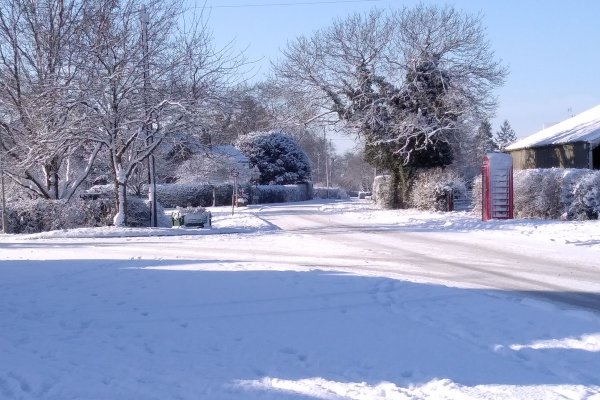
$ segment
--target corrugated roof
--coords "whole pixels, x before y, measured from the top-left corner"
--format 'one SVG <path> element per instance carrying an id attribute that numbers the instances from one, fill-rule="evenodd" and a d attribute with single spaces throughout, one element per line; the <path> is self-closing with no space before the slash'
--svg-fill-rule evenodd
<path id="1" fill-rule="evenodd" d="M 600 105 L 561 122 L 557 124 L 542 130 L 530 136 L 520 140 L 508 146 L 505 150 L 516 150 L 524 148 L 538 147 L 550 145 L 580 142 L 587 142 L 595 145 L 600 143 Z"/>

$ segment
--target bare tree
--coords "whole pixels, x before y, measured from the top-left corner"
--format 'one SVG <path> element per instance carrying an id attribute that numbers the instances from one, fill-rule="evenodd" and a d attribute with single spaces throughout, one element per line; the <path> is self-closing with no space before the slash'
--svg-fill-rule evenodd
<path id="1" fill-rule="evenodd" d="M 85 23 L 83 16 L 83 2 L 79 0 L 43 0 L 39 1 L 15 0 L 1 0 L 0 5 L 0 111 L 1 145 L 9 161 L 11 178 L 37 195 L 49 199 L 70 198 L 89 171 L 99 148 L 87 149 L 86 140 L 80 135 L 88 129 L 81 114 L 80 93 L 75 84 L 82 60 L 80 44 Z M 70 167 L 72 163 L 83 161 L 84 167 L 77 171 Z"/>
<path id="2" fill-rule="evenodd" d="M 86 18 L 96 29 L 86 30 L 85 37 L 89 55 L 84 74 L 83 86 L 87 87 L 85 103 L 88 115 L 98 128 L 92 139 L 108 149 L 114 176 L 117 214 L 114 219 L 115 225 L 126 225 L 126 201 L 128 180 L 134 174 L 144 170 L 144 162 L 169 137 L 183 138 L 187 135 L 199 135 L 206 131 L 207 121 L 221 98 L 222 92 L 231 84 L 234 74 L 244 62 L 243 57 L 232 52 L 230 46 L 220 49 L 215 48 L 203 17 L 199 15 L 181 25 L 184 9 L 180 0 L 120 0 L 99 0 L 86 9 Z M 147 36 L 142 42 L 142 28 L 146 28 Z M 142 7 L 144 11 L 144 27 L 141 26 Z"/>
<path id="3" fill-rule="evenodd" d="M 394 35 L 394 26 L 383 12 L 374 10 L 367 15 L 356 14 L 343 21 L 336 21 L 332 27 L 316 32 L 311 38 L 301 37 L 289 43 L 286 49 L 282 51 L 283 59 L 274 65 L 275 72 L 280 81 L 280 86 L 287 87 L 295 97 L 312 103 L 319 110 L 316 114 L 309 117 L 307 121 L 336 117 L 351 124 L 357 119 L 355 114 L 349 115 L 353 108 L 357 111 L 360 99 L 366 97 L 355 91 L 364 84 L 360 70 L 367 68 L 374 72 L 382 68 L 386 49 Z"/>
<path id="4" fill-rule="evenodd" d="M 91 169 L 97 154 L 108 154 L 114 178 L 117 214 L 114 221 L 118 225 L 126 224 L 126 189 L 130 176 L 152 171 L 153 167 L 144 163 L 172 132 L 203 133 L 215 115 L 226 88 L 231 85 L 238 68 L 246 62 L 240 54 L 234 54 L 232 45 L 216 50 L 204 16 L 193 14 L 191 20 L 185 20 L 183 2 L 179 0 L 99 0 L 91 2 L 80 0 L 0 0 L 0 147 L 10 160 L 10 177 L 39 196 L 50 199 L 70 198 Z"/>
<path id="5" fill-rule="evenodd" d="M 228 95 L 229 101 L 221 108 L 221 114 L 217 117 L 218 131 L 222 134 L 216 140 L 215 145 L 220 141 L 226 141 L 231 144 L 240 136 L 252 132 L 269 130 L 274 128 L 275 117 L 260 94 L 257 86 L 251 87 L 245 86 L 233 88 Z"/>
<path id="6" fill-rule="evenodd" d="M 334 179 L 343 189 L 354 191 L 363 191 L 367 192 L 371 190 L 374 178 L 374 172 L 373 167 L 366 163 L 362 154 L 358 152 L 346 152 L 343 156 L 339 157 L 338 163 L 338 167 L 335 171 Z"/>
<path id="7" fill-rule="evenodd" d="M 127 183 L 130 176 L 153 152 L 168 134 L 181 128 L 185 113 L 185 106 L 165 82 L 177 63 L 177 58 L 172 45 L 177 19 L 181 12 L 181 3 L 177 1 L 160 1 L 144 2 L 140 0 L 126 0 L 121 2 L 110 0 L 101 0 L 87 8 L 85 18 L 96 28 L 86 30 L 85 35 L 88 59 L 81 84 L 85 86 L 87 115 L 98 128 L 90 139 L 100 143 L 108 149 L 114 178 L 117 214 L 114 219 L 115 225 L 127 225 L 126 209 Z M 148 38 L 146 43 L 142 43 L 141 14 L 143 6 L 147 11 Z"/>
<path id="8" fill-rule="evenodd" d="M 361 135 L 365 144 L 365 154 L 371 163 L 391 171 L 395 187 L 401 185 L 408 189 L 410 177 L 404 173 L 413 167 L 446 165 L 452 161 L 452 143 L 460 126 L 468 120 L 478 119 L 493 112 L 495 103 L 491 90 L 503 82 L 506 71 L 495 59 L 486 40 L 480 18 L 462 14 L 450 7 L 420 6 L 393 12 L 374 10 L 365 15 L 357 14 L 336 22 L 330 27 L 317 32 L 311 38 L 301 37 L 290 43 L 283 52 L 283 59 L 275 65 L 276 73 L 282 84 L 296 92 L 299 98 L 306 99 L 319 106 L 320 110 L 311 121 L 330 119 L 341 121 Z M 405 192 L 397 201 L 401 207 Z"/>
<path id="9" fill-rule="evenodd" d="M 177 56 L 177 63 L 171 74 L 169 82 L 172 90 L 180 97 L 185 99 L 186 107 L 189 111 L 188 115 L 186 133 L 199 139 L 208 146 L 232 141 L 236 138 L 227 138 L 227 132 L 222 132 L 228 123 L 229 119 L 244 100 L 242 90 L 232 88 L 239 87 L 244 78 L 244 68 L 249 65 L 243 53 L 235 50 L 231 42 L 222 47 L 215 46 L 212 33 L 207 24 L 208 18 L 201 12 L 197 14 L 191 14 L 179 30 L 173 43 Z"/>

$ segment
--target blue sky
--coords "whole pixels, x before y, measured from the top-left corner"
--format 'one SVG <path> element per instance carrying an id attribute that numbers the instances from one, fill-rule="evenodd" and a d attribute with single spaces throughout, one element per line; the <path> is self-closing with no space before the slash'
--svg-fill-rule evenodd
<path id="1" fill-rule="evenodd" d="M 497 55 L 511 70 L 504 86 L 496 92 L 499 102 L 497 116 L 492 122 L 495 131 L 504 119 L 508 119 L 519 137 L 525 137 L 539 130 L 546 124 L 560 121 L 600 103 L 600 1 L 590 0 L 556 1 L 511 0 L 493 1 L 458 0 L 454 1 L 425 1 L 426 4 L 449 4 L 469 14 L 481 13 L 491 46 Z M 213 31 L 217 44 L 221 45 L 233 40 L 238 49 L 246 48 L 246 54 L 250 59 L 261 60 L 259 76 L 269 71 L 269 59 L 276 59 L 287 41 L 327 26 L 336 18 L 342 18 L 351 13 L 366 11 L 374 7 L 385 8 L 398 8 L 419 3 L 412 0 L 399 1 L 389 0 L 372 1 L 332 0 L 207 0 L 196 7 L 206 6 L 209 13 L 209 25 Z M 343 140 L 337 146 L 344 146 Z"/>

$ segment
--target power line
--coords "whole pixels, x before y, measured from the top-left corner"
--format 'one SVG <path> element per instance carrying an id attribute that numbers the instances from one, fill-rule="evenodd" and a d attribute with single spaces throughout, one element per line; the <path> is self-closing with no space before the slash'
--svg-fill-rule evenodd
<path id="1" fill-rule="evenodd" d="M 384 0 L 318 0 L 316 1 L 297 1 L 286 3 L 265 3 L 245 4 L 223 5 L 207 5 L 201 8 L 211 9 L 222 8 L 240 8 L 263 7 L 281 7 L 290 6 L 313 5 L 335 4 L 352 3 L 367 3 L 380 2 Z"/>

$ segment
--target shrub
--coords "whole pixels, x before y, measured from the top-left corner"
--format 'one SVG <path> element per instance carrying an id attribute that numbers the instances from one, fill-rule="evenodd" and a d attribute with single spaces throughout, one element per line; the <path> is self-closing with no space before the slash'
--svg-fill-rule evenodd
<path id="1" fill-rule="evenodd" d="M 251 203 L 256 204 L 278 203 L 287 202 L 293 202 L 309 200 L 313 198 L 313 190 L 310 184 L 304 183 L 306 184 L 288 185 L 261 185 L 249 187 L 250 199 Z"/>
<path id="2" fill-rule="evenodd" d="M 214 185 L 206 183 L 201 183 L 195 184 L 191 183 L 189 184 L 165 184 L 157 185 L 156 197 L 158 202 L 166 208 L 187 207 L 209 207 L 213 205 L 213 188 L 215 196 L 215 206 L 231 205 L 233 188 L 231 184 L 224 184 Z M 238 186 L 238 193 L 240 198 L 255 204 L 300 201 L 312 199 L 312 186 L 307 183 L 294 185 L 260 185 L 256 186 L 244 185 Z"/>
<path id="3" fill-rule="evenodd" d="M 236 143 L 236 146 L 249 160 L 251 168 L 257 167 L 260 173 L 260 177 L 252 181 L 261 185 L 272 184 L 280 184 L 280 185 L 301 183 L 310 181 L 311 177 L 310 162 L 306 154 L 290 136 L 282 132 L 272 131 L 268 132 L 253 132 L 239 138 Z"/>
<path id="4" fill-rule="evenodd" d="M 558 175 L 559 170 L 550 170 L 533 169 L 529 170 L 522 170 L 513 172 L 513 184 L 514 190 L 513 199 L 515 216 L 522 218 L 540 217 L 545 218 L 559 218 L 562 213 L 561 196 L 560 197 L 562 177 Z"/>
<path id="5" fill-rule="evenodd" d="M 458 193 L 465 195 L 467 190 L 464 180 L 453 171 L 436 168 L 418 171 L 412 186 L 409 196 L 409 206 L 419 209 L 428 210 L 446 211 L 448 207 L 447 197 L 453 193 Z"/>
<path id="6" fill-rule="evenodd" d="M 581 220 L 592 219 L 598 219 L 600 212 L 600 172 L 596 171 L 596 172 L 587 174 L 581 177 L 573 189 L 572 201 L 568 208 L 566 216 L 569 219 Z"/>
<path id="7" fill-rule="evenodd" d="M 195 207 L 208 207 L 213 205 L 213 193 L 215 198 L 215 205 L 219 206 L 224 205 L 231 204 L 231 198 L 234 187 L 230 184 L 220 184 L 216 185 L 205 183 L 190 183 L 188 184 L 161 184 L 156 186 L 156 197 L 158 202 L 167 208 L 184 207 L 190 206 Z M 143 189 L 146 193 L 147 188 Z"/>
<path id="8" fill-rule="evenodd" d="M 68 202 L 61 200 L 50 201 L 43 199 L 26 200 L 9 204 L 7 210 L 9 233 L 34 233 L 52 230 L 104 226 L 112 225 L 112 219 L 115 213 L 114 199 L 106 197 L 102 198 L 85 200 L 76 197 Z M 127 209 L 129 226 L 149 226 L 150 218 L 150 209 L 145 199 L 129 196 Z M 158 204 L 159 226 L 170 226 L 170 220 L 164 216 L 163 209 Z"/>
<path id="9" fill-rule="evenodd" d="M 391 208 L 392 202 L 391 196 L 390 185 L 391 177 L 388 175 L 381 175 L 375 177 L 373 185 L 372 196 L 372 200 L 378 205 L 383 208 L 387 209 Z"/>
<path id="10" fill-rule="evenodd" d="M 107 199 L 87 201 L 75 199 L 68 203 L 63 200 L 52 201 L 44 199 L 22 200 L 16 203 L 9 203 L 7 208 L 8 226 L 9 233 L 34 233 L 53 230 L 73 228 L 85 226 L 99 226 L 108 225 L 111 220 L 109 201 Z"/>
<path id="11" fill-rule="evenodd" d="M 150 207 L 150 203 L 147 199 L 143 199 L 138 197 L 128 196 L 127 201 L 127 214 L 128 226 L 133 227 L 149 227 L 151 214 Z M 171 227 L 171 221 L 169 217 L 165 216 L 163 206 L 157 201 L 157 225 L 160 227 Z M 113 210 L 112 215 L 117 211 Z"/>
<path id="12" fill-rule="evenodd" d="M 349 199 L 350 197 L 344 189 L 335 187 L 334 188 L 330 187 L 331 188 L 323 187 L 315 187 L 313 190 L 313 197 L 320 199 Z M 355 197 L 359 197 L 357 192 Z"/>
<path id="13" fill-rule="evenodd" d="M 585 169 L 567 169 L 553 168 L 551 169 L 532 169 L 515 171 L 513 176 L 514 188 L 514 204 L 515 216 L 521 218 L 544 218 L 551 219 L 568 218 L 567 213 L 575 198 L 575 189 L 586 176 L 596 173 Z"/>
<path id="14" fill-rule="evenodd" d="M 471 202 L 473 206 L 472 212 L 475 214 L 480 215 L 482 214 L 482 178 L 480 174 L 473 179 L 472 188 L 472 195 Z"/>

